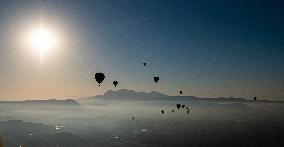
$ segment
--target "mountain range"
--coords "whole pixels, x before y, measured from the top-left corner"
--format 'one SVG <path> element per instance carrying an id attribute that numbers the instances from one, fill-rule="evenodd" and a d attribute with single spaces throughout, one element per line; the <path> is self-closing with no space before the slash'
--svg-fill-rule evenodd
<path id="1" fill-rule="evenodd" d="M 146 100 L 177 101 L 206 101 L 227 102 L 251 102 L 255 101 L 253 99 L 249 100 L 244 98 L 237 98 L 231 97 L 227 98 L 223 97 L 213 98 L 202 98 L 194 96 L 171 96 L 161 93 L 154 91 L 148 93 L 142 91 L 138 92 L 134 90 L 122 89 L 116 91 L 110 90 L 106 92 L 102 95 L 99 95 L 91 97 L 75 99 L 71 99 L 59 100 L 54 99 L 46 100 L 36 100 L 14 101 L 0 101 L 0 104 L 38 104 L 59 105 L 79 105 L 82 101 L 103 100 Z M 256 102 L 278 102 L 282 103 L 282 101 L 257 100 Z"/>
<path id="2" fill-rule="evenodd" d="M 226 102 L 254 102 L 254 100 L 252 98 L 251 100 L 244 98 L 239 98 L 231 97 L 227 98 L 223 97 L 211 98 L 202 98 L 194 96 L 181 96 L 183 95 L 177 96 L 171 96 L 161 93 L 154 91 L 148 93 L 146 92 L 141 91 L 139 92 L 132 90 L 123 89 L 115 91 L 111 90 L 110 90 L 106 92 L 102 95 L 99 95 L 92 97 L 78 99 L 81 100 L 93 100 L 97 99 L 104 100 L 168 100 L 173 101 L 171 100 L 178 101 L 207 101 Z M 255 102 L 283 102 L 281 101 L 273 101 L 265 100 L 261 99 L 263 100 L 258 100 Z"/>
<path id="3" fill-rule="evenodd" d="M 243 98 L 226 98 L 222 97 L 216 98 L 201 98 L 193 96 L 171 96 L 161 93 L 154 91 L 148 93 L 146 92 L 139 92 L 132 90 L 122 89 L 116 91 L 110 90 L 108 91 L 102 95 L 94 96 L 95 97 L 84 98 L 82 99 L 90 100 L 94 99 L 113 100 L 184 100 L 203 101 L 236 101 L 240 102 L 249 101 Z"/>

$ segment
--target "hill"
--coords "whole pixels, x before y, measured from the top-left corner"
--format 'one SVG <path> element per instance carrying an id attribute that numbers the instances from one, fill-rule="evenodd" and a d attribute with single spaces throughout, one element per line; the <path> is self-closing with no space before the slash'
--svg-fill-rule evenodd
<path id="1" fill-rule="evenodd" d="M 80 105 L 76 100 L 72 99 L 59 100 L 53 99 L 49 99 L 51 100 L 33 100 L 17 101 L 0 101 L 0 104 L 6 104 L 4 105 L 10 104 L 14 104 L 18 105 L 16 104 L 23 105 L 63 105 L 68 106 L 66 105 L 73 106 Z"/>

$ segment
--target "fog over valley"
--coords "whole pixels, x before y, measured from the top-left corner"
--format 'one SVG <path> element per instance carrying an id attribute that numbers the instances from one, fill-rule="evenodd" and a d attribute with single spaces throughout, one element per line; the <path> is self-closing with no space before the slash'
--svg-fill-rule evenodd
<path id="1" fill-rule="evenodd" d="M 168 146 L 239 146 L 240 144 L 254 146 L 281 146 L 283 143 L 284 127 L 283 129 L 284 103 L 275 101 L 248 100 L 237 98 L 201 98 L 190 96 L 169 96 L 156 92 L 146 93 L 123 89 L 116 91 L 108 91 L 103 95 L 87 98 L 60 100 L 40 100 L 9 102 L 0 102 L 0 124 L 2 140 L 6 146 L 58 146 Z M 178 109 L 177 104 L 181 105 Z"/>

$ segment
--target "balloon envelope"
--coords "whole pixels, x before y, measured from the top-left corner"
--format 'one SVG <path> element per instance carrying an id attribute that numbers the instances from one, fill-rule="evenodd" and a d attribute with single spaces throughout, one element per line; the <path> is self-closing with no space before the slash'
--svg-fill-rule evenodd
<path id="1" fill-rule="evenodd" d="M 100 85 L 105 78 L 105 75 L 102 73 L 96 73 L 95 76 L 96 81 L 99 83 L 99 87 Z"/>
<path id="2" fill-rule="evenodd" d="M 179 109 L 181 106 L 181 104 L 178 104 L 175 106 Z"/>
<path id="3" fill-rule="evenodd" d="M 118 83 L 118 81 L 113 81 L 113 85 L 116 87 Z"/>
<path id="4" fill-rule="evenodd" d="M 180 91 L 180 95 L 182 95 L 182 93 L 184 92 Z"/>
<path id="5" fill-rule="evenodd" d="M 145 62 L 143 62 L 143 65 L 146 66 L 148 64 Z"/>
<path id="6" fill-rule="evenodd" d="M 159 80 L 159 77 L 154 77 L 154 80 L 157 84 Z"/>

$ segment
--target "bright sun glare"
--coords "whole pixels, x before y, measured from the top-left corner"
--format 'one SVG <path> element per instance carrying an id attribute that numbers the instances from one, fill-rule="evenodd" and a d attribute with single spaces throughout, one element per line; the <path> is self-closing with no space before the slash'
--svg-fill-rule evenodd
<path id="1" fill-rule="evenodd" d="M 28 43 L 30 47 L 34 49 L 40 53 L 41 58 L 43 58 L 44 54 L 57 47 L 58 45 L 58 38 L 56 34 L 56 33 L 49 29 L 43 26 L 42 26 L 35 28 L 30 31 L 28 35 Z"/>

